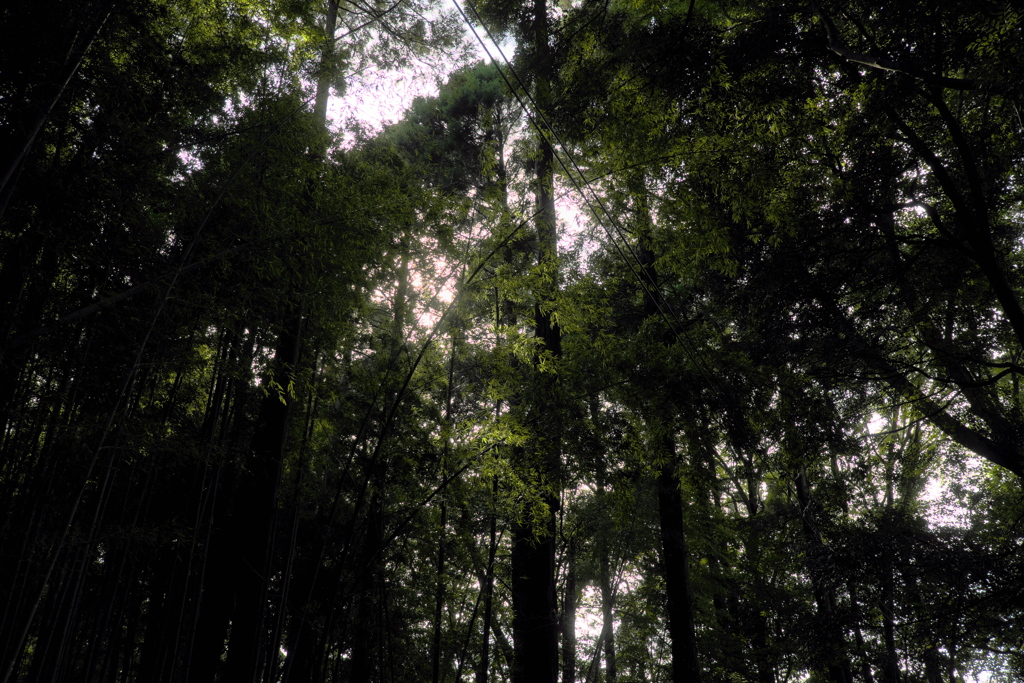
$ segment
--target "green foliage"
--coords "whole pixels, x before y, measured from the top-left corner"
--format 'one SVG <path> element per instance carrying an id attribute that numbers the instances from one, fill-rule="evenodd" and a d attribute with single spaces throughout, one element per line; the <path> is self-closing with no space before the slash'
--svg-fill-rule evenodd
<path id="1" fill-rule="evenodd" d="M 415 99 L 403 119 L 379 135 L 342 138 L 324 127 L 319 102 L 379 68 L 401 68 L 459 42 L 451 18 L 422 3 L 343 5 L 330 37 L 325 2 L 136 2 L 21 5 L 0 9 L 0 146 L 7 180 L 0 195 L 0 629 L 5 677 L 20 681 L 240 680 L 250 647 L 266 681 L 432 680 L 469 680 L 488 654 L 489 681 L 510 678 L 516 631 L 512 550 L 557 540 L 558 605 L 613 631 L 619 681 L 667 680 L 673 667 L 667 597 L 681 577 L 668 574 L 657 481 L 679 490 L 699 665 L 705 681 L 875 680 L 1021 676 L 1021 358 L 1020 13 L 1007 3 L 839 3 L 577 2 L 548 7 L 551 63 L 536 62 L 543 49 L 522 47 L 516 62 L 594 201 L 571 212 L 583 230 L 557 244 L 536 210 L 542 154 L 494 64 L 456 65 L 435 96 Z M 478 2 L 489 26 L 529 47 L 539 34 L 534 4 Z M 577 630 L 577 680 L 610 680 L 610 661 L 597 632 Z M 240 641 L 246 605 L 260 622 L 252 644 Z"/>

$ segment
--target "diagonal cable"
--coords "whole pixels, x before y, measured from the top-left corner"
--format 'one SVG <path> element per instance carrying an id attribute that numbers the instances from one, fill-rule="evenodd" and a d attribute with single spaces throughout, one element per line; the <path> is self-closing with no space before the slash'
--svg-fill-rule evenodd
<path id="1" fill-rule="evenodd" d="M 709 386 L 724 401 L 727 395 L 719 386 L 702 354 L 690 337 L 678 313 L 660 295 L 660 290 L 642 264 L 639 257 L 625 236 L 624 231 L 585 175 L 562 140 L 535 101 L 526 85 L 475 8 L 470 5 L 471 10 L 497 51 L 500 60 L 496 60 L 458 0 L 452 0 L 454 5 L 512 93 L 530 124 L 548 145 L 561 148 L 561 154 L 554 155 L 566 176 L 599 224 L 606 233 L 613 248 L 627 266 L 645 294 L 650 297 L 667 326 Z M 499 65 L 500 61 L 515 80 L 519 88 L 514 86 L 505 72 Z M 548 139 L 548 134 L 554 140 L 555 146 Z M 594 197 L 588 200 L 587 190 Z M 600 220 L 602 213 L 608 222 Z M 600 211 L 595 210 L 595 203 Z M 523 97 L 529 102 L 529 107 Z"/>

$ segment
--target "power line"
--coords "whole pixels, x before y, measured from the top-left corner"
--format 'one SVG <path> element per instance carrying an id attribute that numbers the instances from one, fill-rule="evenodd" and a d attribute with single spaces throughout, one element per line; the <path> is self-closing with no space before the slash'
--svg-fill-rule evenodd
<path id="1" fill-rule="evenodd" d="M 528 121 L 545 143 L 556 149 L 548 139 L 547 133 L 562 151 L 554 156 L 572 185 L 597 222 L 607 234 L 609 242 L 624 262 L 646 295 L 650 297 L 667 326 L 708 385 L 724 403 L 729 404 L 724 391 L 718 385 L 700 351 L 690 338 L 680 317 L 667 301 L 663 300 L 657 284 L 643 266 L 639 256 L 631 246 L 622 228 L 596 191 L 534 99 L 526 85 L 475 8 L 470 5 L 471 10 L 497 51 L 501 62 L 519 85 L 517 90 L 496 60 L 464 10 L 458 0 L 451 0 L 456 8 L 507 86 L 521 108 Z M 589 200 L 580 180 L 593 197 L 593 201 Z M 600 218 L 603 213 L 610 227 Z M 525 96 L 532 108 L 523 101 Z M 595 204 L 600 208 L 600 212 L 595 210 Z"/>

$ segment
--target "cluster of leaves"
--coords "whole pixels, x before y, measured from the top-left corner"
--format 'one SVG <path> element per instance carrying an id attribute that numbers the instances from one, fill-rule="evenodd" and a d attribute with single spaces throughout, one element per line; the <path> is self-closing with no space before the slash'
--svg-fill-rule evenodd
<path id="1" fill-rule="evenodd" d="M 478 3 L 479 15 L 523 45 L 516 67 L 545 115 L 523 117 L 494 65 L 459 66 L 435 96 L 415 99 L 403 120 L 343 151 L 325 125 L 326 97 L 367 67 L 401 67 L 454 37 L 450 19 L 425 24 L 425 4 L 96 0 L 54 11 L 27 3 L 0 10 L 0 172 L 0 596 L 3 681 L 500 681 L 524 679 L 523 636 L 534 623 L 560 652 L 562 680 L 944 681 L 984 671 L 1009 681 L 1024 674 L 1020 559 L 1024 421 L 1019 392 L 1024 329 L 1021 264 L 1020 15 L 1010 5 L 906 2 L 883 12 L 869 3 L 666 2 Z M 576 251 L 556 245 L 545 211 L 547 144 L 568 158 L 557 184 L 584 186 L 586 235 Z M 22 33 L 40 36 L 31 51 L 14 50 Z M 553 125 L 542 143 L 528 120 Z"/>

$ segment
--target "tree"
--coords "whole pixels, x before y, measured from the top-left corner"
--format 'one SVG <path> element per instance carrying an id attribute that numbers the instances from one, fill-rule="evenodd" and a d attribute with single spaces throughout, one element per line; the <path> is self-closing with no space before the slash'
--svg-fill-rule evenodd
<path id="1" fill-rule="evenodd" d="M 337 51 L 320 60 L 316 7 L 128 5 L 73 8 L 65 14 L 11 8 L 4 30 L 23 31 L 43 18 L 57 28 L 41 51 L 67 39 L 60 91 L 49 92 L 49 60 L 4 52 L 12 74 L 3 115 L 16 157 L 5 168 L 2 275 L 6 325 L 3 351 L 4 489 L 11 494 L 3 545 L 22 549 L 4 558 L 4 678 L 111 679 L 117 674 L 159 680 L 181 675 L 214 679 L 229 623 L 234 623 L 224 675 L 243 680 L 275 675 L 284 628 L 296 531 L 285 541 L 280 495 L 293 472 L 292 455 L 310 421 L 303 392 L 318 371 L 316 358 L 350 325 L 338 311 L 352 311 L 372 256 L 381 216 L 364 202 L 377 192 L 366 166 L 358 183 L 327 153 L 325 131 L 312 124 L 302 70 L 316 62 L 322 92 L 337 71 Z M 400 15 L 375 18 L 397 37 L 405 31 Z M 361 57 L 380 61 L 363 33 Z M 75 22 L 84 22 L 87 39 L 74 38 Z M 58 195 L 41 191 L 46 184 L 63 187 Z"/>
<path id="2" fill-rule="evenodd" d="M 420 2 L 117 2 L 58 8 L 30 5 L 0 9 L 0 284 L 0 643 L 5 681 L 548 681 L 705 680 L 953 681 L 983 671 L 1010 681 L 1021 669 L 1021 460 L 1019 252 L 1019 14 L 1012 6 L 906 3 L 882 13 L 865 3 L 480 3 L 470 10 L 519 47 L 513 63 L 446 64 L 435 95 L 416 98 L 402 119 L 377 131 L 328 127 L 331 98 L 388 70 L 462 55 L 451 18 Z"/>

